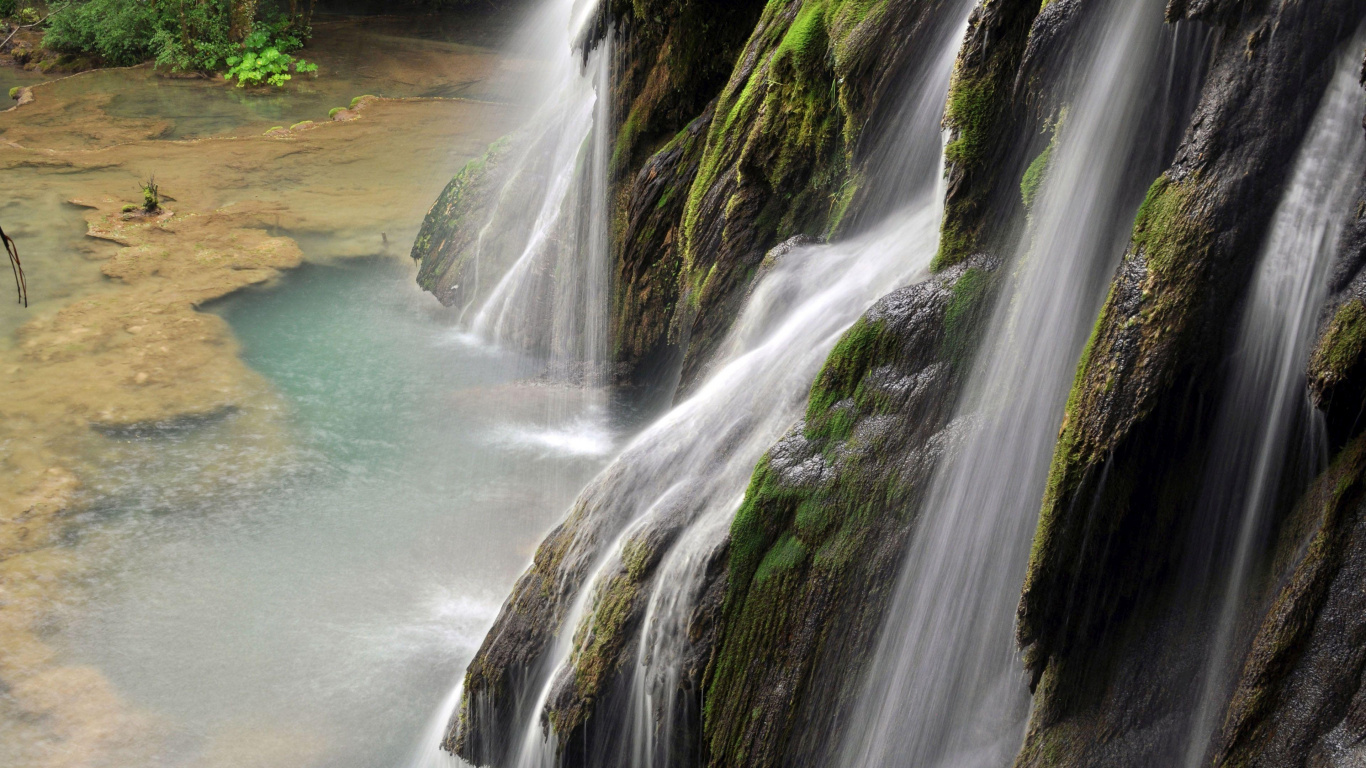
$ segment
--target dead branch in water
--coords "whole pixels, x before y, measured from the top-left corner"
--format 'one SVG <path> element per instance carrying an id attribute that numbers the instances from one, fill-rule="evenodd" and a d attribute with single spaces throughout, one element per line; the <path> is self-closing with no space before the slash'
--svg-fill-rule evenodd
<path id="1" fill-rule="evenodd" d="M 8 255 L 16 283 L 19 301 L 24 307 L 28 307 L 28 300 L 26 282 L 19 256 L 15 242 L 0 229 L 0 238 L 3 242 Z"/>

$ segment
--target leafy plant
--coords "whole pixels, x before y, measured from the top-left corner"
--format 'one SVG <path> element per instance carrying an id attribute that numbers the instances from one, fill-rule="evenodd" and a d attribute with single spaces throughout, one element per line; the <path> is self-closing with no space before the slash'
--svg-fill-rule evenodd
<path id="1" fill-rule="evenodd" d="M 0 17 L 10 17 L 16 12 L 17 6 L 17 0 L 0 0 Z"/>
<path id="2" fill-rule="evenodd" d="M 274 41 L 267 30 L 258 30 L 248 35 L 243 44 L 245 51 L 241 56 L 234 55 L 227 58 L 228 69 L 224 76 L 228 81 L 236 77 L 238 87 L 265 84 L 282 86 L 292 78 L 291 69 L 296 73 L 311 73 L 317 71 L 317 65 L 301 59 L 297 60 L 288 53 L 281 50 L 279 45 L 302 45 L 296 38 L 285 37 Z"/>
<path id="3" fill-rule="evenodd" d="M 149 214 L 153 214 L 160 210 L 160 206 L 159 187 L 155 181 L 155 177 L 153 176 L 141 184 L 141 189 L 143 196 L 143 211 Z"/>

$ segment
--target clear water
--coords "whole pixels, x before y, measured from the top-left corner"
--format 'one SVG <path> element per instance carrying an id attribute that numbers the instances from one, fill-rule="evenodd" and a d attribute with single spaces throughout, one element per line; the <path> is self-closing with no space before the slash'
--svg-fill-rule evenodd
<path id="1" fill-rule="evenodd" d="M 579 487 L 605 463 L 615 441 L 581 414 L 555 424 L 543 418 L 554 388 L 515 381 L 522 360 L 473 341 L 455 326 L 453 317 L 415 287 L 410 264 L 376 258 L 337 267 L 304 267 L 271 287 L 234 296 L 212 308 L 229 320 L 242 343 L 244 358 L 277 388 L 288 435 L 278 441 L 244 413 L 179 433 L 125 437 L 118 441 L 119 471 L 93 493 L 103 501 L 74 524 L 74 546 L 88 565 L 82 591 L 58 618 L 58 637 L 71 661 L 99 667 L 129 703 L 152 713 L 163 728 L 153 765 L 373 766 L 403 764 L 429 713 L 446 696 L 536 545 Z M 265 471 L 235 473 L 244 446 L 269 453 Z"/>

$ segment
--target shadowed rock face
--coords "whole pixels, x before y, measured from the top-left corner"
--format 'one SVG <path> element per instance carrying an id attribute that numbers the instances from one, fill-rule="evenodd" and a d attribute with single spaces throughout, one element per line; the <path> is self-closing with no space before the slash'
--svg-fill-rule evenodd
<path id="1" fill-rule="evenodd" d="M 1341 445 L 1365 425 L 1366 409 L 1366 268 L 1366 197 L 1366 178 L 1358 186 L 1353 212 L 1338 245 L 1338 253 L 1329 282 L 1330 298 L 1323 314 L 1320 337 L 1310 361 L 1308 374 L 1310 393 L 1314 406 L 1324 413 L 1331 443 L 1335 447 Z"/>
<path id="2" fill-rule="evenodd" d="M 1293 160 L 1336 65 L 1338 52 L 1366 14 L 1366 3 L 1346 0 L 1310 9 L 1291 3 L 1173 2 L 1168 15 L 1219 22 L 1213 66 L 1189 131 L 1172 167 L 1153 185 L 1137 217 L 1133 237 L 1078 371 L 1055 456 L 1019 613 L 1018 635 L 1037 689 L 1030 731 L 1018 765 L 1144 765 L 1171 759 L 1202 658 L 1201 638 L 1185 634 L 1181 600 L 1172 591 L 1186 530 L 1198 492 L 1205 448 L 1224 379 L 1219 367 L 1238 324 L 1238 309 Z M 1276 582 L 1264 574 L 1257 580 L 1263 591 Z"/>
<path id="3" fill-rule="evenodd" d="M 1359 760 L 1366 733 L 1366 689 L 1361 678 L 1366 668 L 1366 596 L 1361 587 L 1366 579 L 1366 438 L 1360 435 L 1343 448 L 1331 467 L 1307 490 L 1283 530 L 1273 568 L 1279 588 L 1257 631 L 1229 707 L 1215 764 L 1221 766 L 1348 766 Z"/>

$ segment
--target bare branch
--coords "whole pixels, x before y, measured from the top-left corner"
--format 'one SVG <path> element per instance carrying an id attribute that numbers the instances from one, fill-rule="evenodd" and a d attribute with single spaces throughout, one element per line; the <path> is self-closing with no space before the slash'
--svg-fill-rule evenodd
<path id="1" fill-rule="evenodd" d="M 28 307 L 28 301 L 26 281 L 15 242 L 0 229 L 0 238 L 3 242 L 7 252 L 16 283 L 19 301 L 24 307 Z"/>

